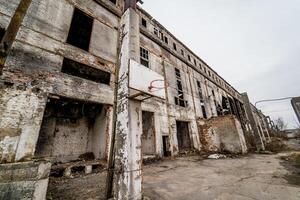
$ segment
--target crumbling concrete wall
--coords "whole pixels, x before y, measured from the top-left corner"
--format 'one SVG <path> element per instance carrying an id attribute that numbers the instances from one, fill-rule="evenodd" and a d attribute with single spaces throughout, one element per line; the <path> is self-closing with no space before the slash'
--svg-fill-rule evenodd
<path id="1" fill-rule="evenodd" d="M 46 102 L 46 95 L 38 91 L 32 90 L 25 87 L 20 86 L 18 87 L 1 84 L 0 87 L 0 163 L 23 161 L 22 160 L 30 159 L 34 155 L 35 149 L 35 145 L 37 141 L 40 127 L 42 120 L 44 109 Z"/>
<path id="2" fill-rule="evenodd" d="M 46 199 L 46 195 L 51 164 L 50 162 L 43 161 L 41 162 L 23 162 L 8 164 L 0 164 L 0 199 L 32 199 L 37 200 Z"/>
<path id="3" fill-rule="evenodd" d="M 240 123 L 238 119 L 232 115 L 230 116 L 225 116 L 214 118 L 209 119 L 204 121 L 203 120 L 199 120 L 200 131 L 201 129 L 200 135 L 202 143 L 204 150 L 208 151 L 217 152 L 243 153 L 247 153 L 247 147 L 243 131 Z"/>

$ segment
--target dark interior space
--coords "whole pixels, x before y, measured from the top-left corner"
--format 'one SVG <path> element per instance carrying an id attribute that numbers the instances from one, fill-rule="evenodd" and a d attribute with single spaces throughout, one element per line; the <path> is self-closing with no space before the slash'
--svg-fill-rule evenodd
<path id="1" fill-rule="evenodd" d="M 162 137 L 163 141 L 163 149 L 164 157 L 167 157 L 171 156 L 170 144 L 169 140 L 169 136 L 164 136 Z"/>
<path id="2" fill-rule="evenodd" d="M 180 151 L 183 150 L 190 150 L 191 148 L 191 141 L 189 131 L 189 126 L 188 122 L 176 121 L 177 132 L 178 146 Z"/>
<path id="3" fill-rule="evenodd" d="M 49 98 L 46 106 L 38 140 L 35 155 L 38 158 L 51 157 L 56 162 L 67 162 L 81 160 L 100 159 L 105 141 L 102 124 L 105 124 L 105 120 L 103 116 L 103 105 L 94 103 L 73 100 L 73 99 L 64 98 L 60 97 L 61 98 Z"/>
<path id="4" fill-rule="evenodd" d="M 143 111 L 142 114 L 142 125 L 143 123 L 142 129 L 143 133 L 142 134 L 142 154 L 145 155 L 155 155 L 156 153 L 155 134 L 155 126 L 154 117 L 154 113 L 145 111 Z"/>
<path id="5" fill-rule="evenodd" d="M 89 50 L 90 40 L 92 31 L 93 23 L 93 18 L 90 17 L 80 10 L 76 8 L 75 8 L 72 21 L 71 24 L 68 37 L 67 39 L 67 43 L 68 43 L 84 50 L 87 51 Z"/>
<path id="6" fill-rule="evenodd" d="M 5 33 L 5 29 L 1 27 L 0 28 L 0 42 L 1 42 L 3 38 Z"/>
<path id="7" fill-rule="evenodd" d="M 105 84 L 109 85 L 110 81 L 111 74 L 107 72 L 89 66 L 72 60 L 65 58 L 64 58 L 61 72 L 78 77 L 96 82 Z"/>
<path id="8" fill-rule="evenodd" d="M 204 105 L 201 105 L 202 112 L 203 114 L 203 118 L 206 119 L 207 119 L 207 115 L 206 110 Z"/>

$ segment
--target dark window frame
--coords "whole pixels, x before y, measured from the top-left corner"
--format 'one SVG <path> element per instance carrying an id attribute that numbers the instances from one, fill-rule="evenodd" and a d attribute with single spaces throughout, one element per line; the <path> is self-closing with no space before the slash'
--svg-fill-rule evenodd
<path id="1" fill-rule="evenodd" d="M 146 49 L 142 47 L 140 47 L 140 61 L 143 66 L 144 64 L 144 66 L 149 68 L 150 67 L 149 64 L 149 51 Z"/>
<path id="2" fill-rule="evenodd" d="M 77 8 L 75 8 L 73 14 L 72 20 L 70 26 L 68 36 L 66 42 L 67 43 L 71 45 L 86 51 L 89 51 L 91 41 L 92 33 L 94 22 L 94 18 L 93 18 L 84 12 Z"/>
<path id="3" fill-rule="evenodd" d="M 142 18 L 141 23 L 143 27 L 147 28 L 147 22 L 145 18 Z"/>

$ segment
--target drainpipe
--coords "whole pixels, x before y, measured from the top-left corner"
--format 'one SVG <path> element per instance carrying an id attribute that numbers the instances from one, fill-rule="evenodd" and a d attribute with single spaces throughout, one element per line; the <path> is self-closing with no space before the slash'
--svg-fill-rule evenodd
<path id="1" fill-rule="evenodd" d="M 2 39 L 0 46 L 0 75 L 2 74 L 2 70 L 3 70 L 6 59 L 8 54 L 10 53 L 12 45 L 16 38 L 18 32 L 20 28 L 24 18 L 32 1 L 33 0 L 21 0 L 14 14 Z"/>

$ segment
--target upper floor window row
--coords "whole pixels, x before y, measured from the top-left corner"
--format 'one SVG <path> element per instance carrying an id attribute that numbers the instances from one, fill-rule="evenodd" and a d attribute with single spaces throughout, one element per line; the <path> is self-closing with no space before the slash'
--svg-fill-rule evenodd
<path id="1" fill-rule="evenodd" d="M 161 31 L 156 28 L 154 28 L 154 34 L 164 42 L 167 44 L 169 44 L 169 38 Z"/>

